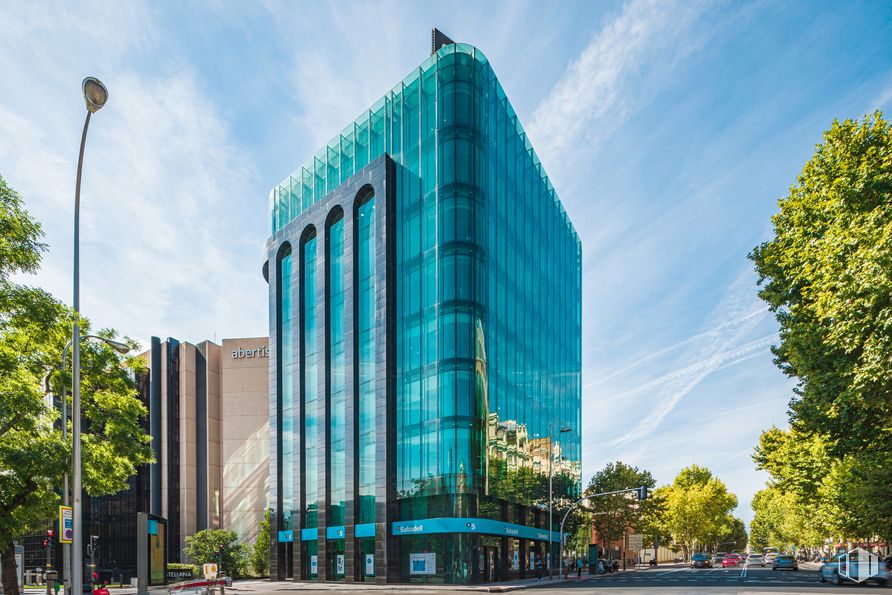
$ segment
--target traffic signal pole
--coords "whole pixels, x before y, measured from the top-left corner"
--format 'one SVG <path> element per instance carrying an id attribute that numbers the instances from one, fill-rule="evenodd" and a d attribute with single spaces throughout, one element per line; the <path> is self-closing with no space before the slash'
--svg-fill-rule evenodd
<path id="1" fill-rule="evenodd" d="M 648 495 L 648 491 L 647 486 L 639 486 L 639 487 L 599 493 L 587 495 L 573 503 L 564 514 L 561 521 L 559 537 L 560 541 L 559 557 L 560 569 L 559 576 L 563 576 L 563 556 L 564 526 L 569 515 L 577 506 L 583 502 L 596 497 L 625 493 L 632 492 L 636 492 L 639 501 L 647 499 Z"/>

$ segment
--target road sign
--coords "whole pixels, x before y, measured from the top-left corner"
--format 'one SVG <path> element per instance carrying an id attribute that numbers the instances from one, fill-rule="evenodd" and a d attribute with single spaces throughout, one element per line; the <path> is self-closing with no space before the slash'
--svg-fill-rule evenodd
<path id="1" fill-rule="evenodd" d="M 629 542 L 629 546 L 628 546 L 630 550 L 639 550 L 643 549 L 643 535 L 639 534 L 632 534 L 628 536 Z"/>
<path id="2" fill-rule="evenodd" d="M 59 543 L 72 543 L 73 539 L 73 509 L 68 506 L 59 506 L 59 525 L 60 529 L 59 534 Z"/>

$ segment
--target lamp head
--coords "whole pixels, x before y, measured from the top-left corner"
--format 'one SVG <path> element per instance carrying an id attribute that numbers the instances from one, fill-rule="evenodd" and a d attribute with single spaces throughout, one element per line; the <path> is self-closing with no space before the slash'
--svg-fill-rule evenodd
<path id="1" fill-rule="evenodd" d="M 565 426 L 560 429 L 560 433 L 567 433 L 572 431 L 572 428 L 568 427 L 569 426 Z"/>
<path id="2" fill-rule="evenodd" d="M 125 343 L 109 339 L 102 338 L 101 340 L 117 352 L 125 355 L 131 351 L 130 346 Z"/>
<path id="3" fill-rule="evenodd" d="M 108 97 L 108 91 L 101 81 L 93 77 L 88 77 L 83 80 L 82 84 L 83 94 L 88 112 L 94 113 L 100 110 L 106 104 Z"/>

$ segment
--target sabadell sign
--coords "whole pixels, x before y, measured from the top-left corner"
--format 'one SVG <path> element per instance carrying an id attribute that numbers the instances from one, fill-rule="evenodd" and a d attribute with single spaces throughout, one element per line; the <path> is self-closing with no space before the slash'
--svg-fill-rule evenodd
<path id="1" fill-rule="evenodd" d="M 269 348 L 264 346 L 251 349 L 242 349 L 240 346 L 232 351 L 232 359 L 257 358 L 269 358 Z"/>

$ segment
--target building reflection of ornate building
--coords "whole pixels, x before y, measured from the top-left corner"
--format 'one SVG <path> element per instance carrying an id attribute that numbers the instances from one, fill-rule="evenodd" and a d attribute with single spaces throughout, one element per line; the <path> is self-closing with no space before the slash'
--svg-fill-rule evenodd
<path id="1" fill-rule="evenodd" d="M 488 414 L 487 435 L 487 457 L 489 461 L 503 461 L 508 471 L 516 471 L 522 469 L 529 469 L 539 474 L 546 476 L 550 473 L 555 476 L 562 475 L 573 478 L 578 482 L 581 477 L 580 463 L 564 456 L 559 439 L 552 440 L 549 436 L 530 436 L 526 426 L 513 420 L 500 421 L 498 413 L 492 412 Z M 552 466 L 549 470 L 549 456 L 552 461 Z"/>

